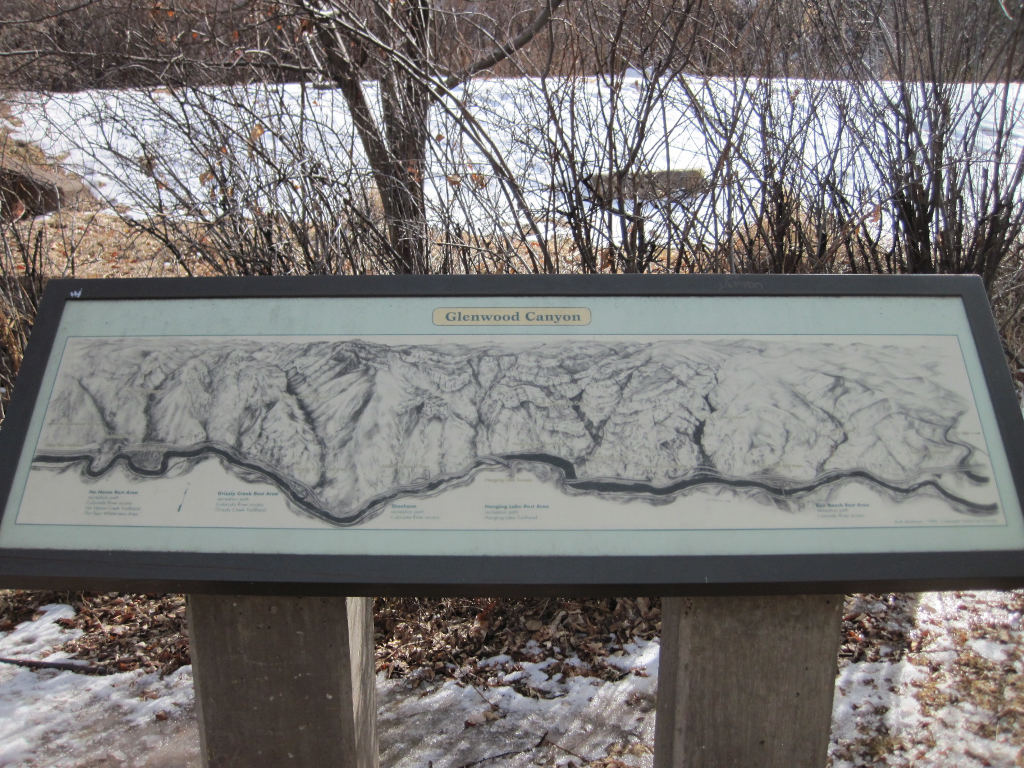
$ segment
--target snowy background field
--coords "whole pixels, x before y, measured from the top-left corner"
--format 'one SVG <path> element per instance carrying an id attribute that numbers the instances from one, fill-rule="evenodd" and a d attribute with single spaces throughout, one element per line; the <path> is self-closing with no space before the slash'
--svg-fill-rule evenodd
<path id="1" fill-rule="evenodd" d="M 858 596 L 847 598 L 843 650 L 836 682 L 830 762 L 834 768 L 869 766 L 932 768 L 1013 768 L 1024 764 L 1024 591 Z M 443 674 L 387 679 L 384 670 L 378 674 L 378 724 L 382 765 L 397 768 L 468 768 L 472 766 L 651 766 L 660 644 L 655 639 L 609 645 L 606 665 L 622 671 L 616 680 L 587 675 L 587 665 L 575 657 L 556 660 L 559 649 L 531 642 L 470 665 L 449 664 Z M 80 768 L 95 766 L 197 767 L 200 762 L 191 666 L 181 667 L 166 676 L 140 670 L 101 676 L 0 664 L 0 766 Z M 0 635 L 0 657 L 54 661 L 70 659 L 64 645 L 82 632 L 62 626 L 74 611 L 68 605 L 48 604 L 33 618 Z M 580 674 L 564 674 L 576 663 Z"/>
<path id="2" fill-rule="evenodd" d="M 694 219 L 742 220 L 769 179 L 764 173 L 782 173 L 793 194 L 828 192 L 869 212 L 883 204 L 886 178 L 897 158 L 877 120 L 884 114 L 898 123 L 903 112 L 926 114 L 930 91 L 886 82 L 859 87 L 843 82 L 794 79 L 777 80 L 682 77 L 671 82 L 650 82 L 642 72 L 630 71 L 623 78 L 478 79 L 459 87 L 431 111 L 424 190 L 432 222 L 516 232 L 530 215 L 547 227 L 549 237 L 562 225 L 552 219 L 580 190 L 560 189 L 593 173 L 615 170 L 628 161 L 632 173 L 695 168 L 726 187 L 649 211 L 653 233 L 691 228 Z M 369 182 L 369 165 L 341 93 L 307 84 L 256 84 L 248 86 L 10 94 L 5 98 L 17 120 L 7 122 L 12 138 L 33 143 L 84 179 L 97 198 L 138 218 L 156 215 L 211 216 L 201 205 L 216 199 L 223 164 L 236 162 L 248 168 L 231 176 L 232 192 L 248 205 L 298 217 L 308 203 L 309 190 L 295 181 L 316 176 L 352 188 Z M 982 202 L 993 174 L 1011 176 L 1024 153 L 1024 85 L 962 84 L 946 90 L 953 110 L 952 125 L 943 128 L 951 172 L 975 176 L 977 202 Z M 505 172 L 524 196 L 516 206 L 495 178 Z M 366 84 L 369 101 L 376 102 L 374 83 Z M 554 128 L 555 124 L 573 132 L 569 139 Z M 928 123 L 907 130 L 928 132 Z M 914 137 L 927 146 L 928 135 Z M 700 227 L 708 237 L 715 229 Z"/>

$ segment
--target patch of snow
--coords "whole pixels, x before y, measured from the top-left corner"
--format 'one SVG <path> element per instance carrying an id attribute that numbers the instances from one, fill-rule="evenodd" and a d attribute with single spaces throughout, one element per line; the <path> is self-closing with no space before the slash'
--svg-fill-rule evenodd
<path id="1" fill-rule="evenodd" d="M 424 694 L 410 692 L 403 681 L 378 681 L 378 725 L 381 744 L 381 764 L 398 768 L 429 765 L 456 766 L 498 755 L 506 756 L 491 764 L 498 766 L 525 766 L 549 759 L 564 764 L 575 755 L 577 763 L 600 759 L 614 751 L 614 745 L 653 745 L 656 672 L 649 677 L 628 676 L 611 684 L 583 676 L 568 677 L 558 698 L 538 699 L 523 696 L 507 685 L 480 689 L 450 681 Z M 631 667 L 652 665 L 656 669 L 658 642 L 636 644 L 628 660 Z M 652 765 L 647 747 L 635 749 L 632 762 L 622 758 L 627 765 Z M 548 661 L 537 664 L 523 664 L 523 675 L 532 679 Z"/>
<path id="2" fill-rule="evenodd" d="M 36 670 L 0 663 L 0 766 L 20 766 L 24 768 L 76 768 L 84 764 L 112 766 L 157 766 L 161 763 L 147 762 L 161 732 L 178 732 L 184 718 L 192 716 L 194 697 L 190 666 L 164 678 L 143 672 L 128 672 L 104 676 L 90 676 L 68 671 Z M 0 636 L 0 656 L 51 661 L 66 658 L 66 654 L 53 651 L 82 632 L 63 628 L 55 622 L 75 615 L 70 605 L 49 605 L 36 620 L 22 623 L 10 632 Z M 149 740 L 136 740 L 136 729 L 147 725 Z M 165 721 L 175 720 L 163 726 L 156 713 Z"/>
<path id="3" fill-rule="evenodd" d="M 1009 652 L 1005 643 L 983 639 L 973 639 L 968 642 L 968 647 L 980 656 L 990 661 L 1000 663 L 1008 659 Z"/>
<path id="4" fill-rule="evenodd" d="M 969 688 L 976 672 L 972 668 L 964 681 L 964 669 L 956 667 L 965 649 L 997 665 L 1019 654 L 1024 644 L 1024 634 L 1011 630 L 1020 615 L 1007 607 L 1007 593 L 995 591 L 921 593 L 913 621 L 913 633 L 923 646 L 904 661 L 850 664 L 839 672 L 834 706 L 831 754 L 833 768 L 852 768 L 870 763 L 895 768 L 976 768 L 1024 764 L 1024 749 L 1010 737 L 1019 723 L 1020 711 L 990 711 L 982 706 L 986 699 L 972 700 Z"/>
<path id="5" fill-rule="evenodd" d="M 512 661 L 511 656 L 504 654 L 500 654 L 493 657 L 481 660 L 478 665 L 480 668 L 497 667 Z"/>
<path id="6" fill-rule="evenodd" d="M 42 607 L 40 615 L 33 620 L 22 622 L 10 632 L 0 636 L 0 656 L 24 659 L 39 659 L 39 655 L 80 635 L 82 631 L 65 629 L 55 622 L 61 619 L 69 619 L 75 615 L 74 609 L 67 605 L 50 604 Z"/>
<path id="7" fill-rule="evenodd" d="M 614 653 L 604 660 L 608 665 L 624 671 L 638 670 L 647 671 L 657 668 L 659 646 L 651 644 L 645 644 L 627 643 L 623 648 L 621 653 Z"/>

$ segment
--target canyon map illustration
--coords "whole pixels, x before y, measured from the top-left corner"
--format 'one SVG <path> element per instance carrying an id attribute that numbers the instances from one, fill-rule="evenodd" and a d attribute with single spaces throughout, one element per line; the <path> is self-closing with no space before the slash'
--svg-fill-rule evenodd
<path id="1" fill-rule="evenodd" d="M 948 376 L 964 367 L 955 338 L 837 339 L 833 337 L 507 337 L 364 338 L 202 337 L 71 338 L 66 345 L 34 454 L 28 486 L 81 486 L 84 501 L 62 506 L 60 522 L 132 524 L 133 497 L 148 488 L 163 488 L 165 525 L 203 525 L 208 513 L 222 525 L 228 511 L 234 523 L 270 525 L 371 526 L 386 518 L 415 527 L 415 511 L 423 500 L 444 500 L 482 476 L 526 479 L 560 502 L 532 509 L 527 525 L 545 530 L 565 525 L 563 507 L 577 527 L 599 500 L 604 515 L 631 516 L 630 509 L 658 509 L 658 524 L 686 529 L 690 515 L 702 514 L 739 500 L 786 525 L 801 515 L 828 521 L 830 511 L 870 506 L 873 524 L 909 525 L 920 520 L 995 522 L 1003 514 L 967 378 Z M 500 527 L 520 485 L 495 483 L 482 503 L 492 527 Z M 47 521 L 25 504 L 19 522 Z M 445 526 L 445 503 L 439 503 L 432 525 Z"/>

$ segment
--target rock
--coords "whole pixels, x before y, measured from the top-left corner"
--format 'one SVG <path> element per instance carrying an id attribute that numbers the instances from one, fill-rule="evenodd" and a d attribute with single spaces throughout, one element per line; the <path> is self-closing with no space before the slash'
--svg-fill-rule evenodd
<path id="1" fill-rule="evenodd" d="M 617 199 L 646 201 L 662 199 L 678 199 L 695 196 L 704 190 L 706 183 L 705 173 L 699 169 L 674 170 L 637 172 L 624 172 L 593 174 L 585 179 L 596 205 L 607 208 Z"/>
<path id="2" fill-rule="evenodd" d="M 5 151 L 0 157 L 0 220 L 9 221 L 48 214 L 83 201 L 90 197 L 82 181 L 64 175 L 55 168 L 31 164 Z"/>

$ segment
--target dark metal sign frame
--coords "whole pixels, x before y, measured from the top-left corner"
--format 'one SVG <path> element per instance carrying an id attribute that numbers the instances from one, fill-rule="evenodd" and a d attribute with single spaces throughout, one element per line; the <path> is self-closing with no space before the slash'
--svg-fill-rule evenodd
<path id="1" fill-rule="evenodd" d="M 1010 588 L 1024 585 L 1024 550 L 1019 537 L 1024 480 L 1024 423 L 981 281 L 975 277 L 919 276 L 712 276 L 678 277 L 628 276 L 525 276 L 517 277 L 356 277 L 152 279 L 138 280 L 54 280 L 48 285 L 0 437 L 0 544 L 0 586 L 231 593 L 381 595 L 478 594 L 756 594 L 964 588 Z M 885 308 L 913 298 L 954 298 L 962 308 L 973 349 L 966 351 L 980 370 L 995 426 L 985 439 L 998 441 L 1008 469 L 1000 487 L 1007 526 L 1006 546 L 977 548 L 954 544 L 934 550 L 769 552 L 712 554 L 587 553 L 582 551 L 502 554 L 499 542 L 495 552 L 446 554 L 200 551 L 125 548 L 121 546 L 56 547 L 11 545 L 12 515 L 17 513 L 18 476 L 23 478 L 33 460 L 25 445 L 34 413 L 45 405 L 40 396 L 47 370 L 60 362 L 55 343 L 68 305 L 92 302 L 156 302 L 153 312 L 171 312 L 177 299 L 428 299 L 442 307 L 517 307 L 527 299 L 546 306 L 581 306 L 610 297 L 639 301 L 661 297 L 681 302 L 690 298 L 815 299 L 830 300 L 869 296 Z M 520 320 L 453 310 L 439 315 L 485 335 L 490 323 Z M 568 312 L 550 315 L 569 324 L 590 322 Z"/>

